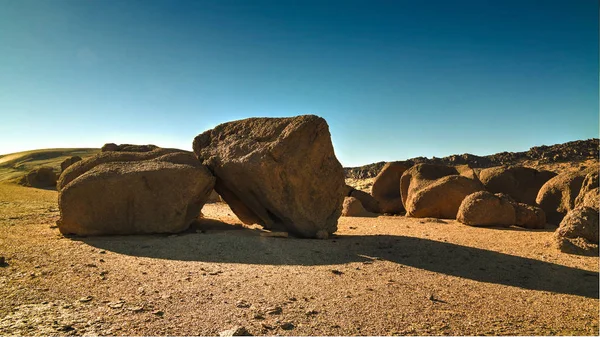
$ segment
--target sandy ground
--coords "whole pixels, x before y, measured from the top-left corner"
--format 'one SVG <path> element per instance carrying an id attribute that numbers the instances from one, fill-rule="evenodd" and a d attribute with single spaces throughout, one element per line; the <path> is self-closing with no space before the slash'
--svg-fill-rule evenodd
<path id="1" fill-rule="evenodd" d="M 252 334 L 291 335 L 598 335 L 599 292 L 598 258 L 562 254 L 552 246 L 552 228 L 540 230 L 473 228 L 448 220 L 380 216 L 376 218 L 340 218 L 338 235 L 329 240 L 260 237 L 261 229 L 242 227 L 225 204 L 207 204 L 202 212 L 208 217 L 185 234 L 165 235 L 64 238 L 54 224 L 58 217 L 57 192 L 0 183 L 0 256 L 6 257 L 7 266 L 0 267 L 0 335 L 213 335 L 237 325 L 245 327 Z"/>

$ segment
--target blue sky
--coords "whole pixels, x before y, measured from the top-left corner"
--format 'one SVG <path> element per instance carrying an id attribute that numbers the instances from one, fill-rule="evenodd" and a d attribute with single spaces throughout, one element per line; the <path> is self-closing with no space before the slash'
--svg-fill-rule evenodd
<path id="1" fill-rule="evenodd" d="M 346 166 L 401 159 L 468 153 L 483 155 L 504 151 L 523 151 L 532 146 L 598 137 L 598 2 L 594 0 L 360 1 L 155 1 L 57 1 L 0 0 L 0 154 L 48 147 L 99 147 L 106 142 L 143 143 L 190 149 L 194 136 L 220 123 L 253 116 L 288 116 L 317 113 L 328 121 L 338 159 Z"/>

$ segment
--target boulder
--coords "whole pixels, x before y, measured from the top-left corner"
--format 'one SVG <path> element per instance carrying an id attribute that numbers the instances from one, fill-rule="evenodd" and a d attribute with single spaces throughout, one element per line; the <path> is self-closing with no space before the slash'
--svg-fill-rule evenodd
<path id="1" fill-rule="evenodd" d="M 402 175 L 400 181 L 400 190 L 402 203 L 406 209 L 406 207 L 409 196 L 422 189 L 440 178 L 451 175 L 458 175 L 459 173 L 456 168 L 443 165 L 421 163 L 423 164 L 416 164 L 405 171 Z"/>
<path id="2" fill-rule="evenodd" d="M 516 218 L 515 209 L 510 201 L 499 196 L 486 191 L 479 191 L 466 196 L 460 205 L 456 218 L 460 222 L 467 225 L 476 226 L 509 226 L 513 225 L 517 222 Z"/>
<path id="3" fill-rule="evenodd" d="M 449 175 L 438 179 L 417 190 L 413 190 L 409 194 L 405 205 L 408 216 L 420 218 L 431 217 L 436 218 L 455 219 L 459 208 L 463 200 L 470 194 L 483 190 L 483 188 L 480 183 L 466 177 L 458 175 Z"/>
<path id="4" fill-rule="evenodd" d="M 598 210 L 588 207 L 583 206 L 570 210 L 562 220 L 554 235 L 558 248 L 562 251 L 567 253 L 585 255 L 591 255 L 598 256 L 599 220 Z"/>
<path id="5" fill-rule="evenodd" d="M 94 167 L 103 163 L 116 162 L 120 161 L 127 162 L 141 161 L 153 159 L 168 154 L 174 154 L 181 164 L 186 164 L 195 165 L 200 162 L 188 153 L 181 152 L 183 150 L 158 148 L 152 151 L 139 153 L 125 152 L 116 152 L 112 151 L 102 152 L 96 155 L 77 162 L 69 166 L 61 175 L 57 183 L 57 189 L 60 190 L 74 179 L 79 176 L 88 171 Z"/>
<path id="6" fill-rule="evenodd" d="M 403 203 L 402 203 L 400 191 L 400 178 L 405 171 L 412 166 L 412 162 L 406 161 L 398 161 L 394 162 L 390 162 L 385 164 L 374 180 L 371 190 L 371 194 L 378 203 L 379 207 L 381 213 L 385 213 L 398 214 L 404 211 Z"/>
<path id="7" fill-rule="evenodd" d="M 20 184 L 24 186 L 39 188 L 51 188 L 56 186 L 57 182 L 57 176 L 52 167 L 40 167 L 32 170 L 23 176 L 18 182 Z"/>
<path id="8" fill-rule="evenodd" d="M 73 156 L 68 158 L 67 158 L 61 162 L 60 166 L 61 168 L 61 173 L 65 171 L 67 167 L 83 159 L 79 156 Z"/>
<path id="9" fill-rule="evenodd" d="M 68 168 L 63 177 L 59 195 L 59 206 L 61 217 L 57 224 L 62 234 L 95 235 L 159 233 L 176 233 L 187 229 L 192 222 L 198 218 L 202 207 L 208 198 L 216 179 L 191 153 L 170 153 L 152 158 L 143 159 L 147 154 L 133 153 L 134 157 L 130 157 L 128 153 L 117 153 L 105 152 L 77 163 Z"/>
<path id="10" fill-rule="evenodd" d="M 101 152 L 115 151 L 119 151 L 119 147 L 117 144 L 113 143 L 105 143 L 101 148 Z"/>
<path id="11" fill-rule="evenodd" d="M 337 230 L 337 221 L 341 214 L 345 190 L 344 170 L 335 156 L 327 123 L 324 119 L 311 115 L 289 118 L 251 118 L 222 124 L 197 136 L 193 143 L 194 152 L 200 161 L 207 165 L 217 178 L 215 189 L 228 204 L 241 221 L 247 224 L 259 224 L 267 229 L 292 233 L 298 236 L 324 238 Z"/>
<path id="12" fill-rule="evenodd" d="M 600 202 L 599 173 L 596 169 L 586 175 L 584 179 L 578 195 L 575 200 L 575 207 L 579 207 L 584 206 L 592 208 L 598 211 L 600 207 Z"/>
<path id="13" fill-rule="evenodd" d="M 547 181 L 540 189 L 537 196 L 536 201 L 540 208 L 546 213 L 547 221 L 554 225 L 558 225 L 568 211 L 575 208 L 575 200 L 579 194 L 584 180 L 590 169 L 586 170 L 571 172 L 564 172 Z"/>
<path id="14" fill-rule="evenodd" d="M 521 227 L 531 229 L 544 229 L 546 222 L 546 217 L 545 213 L 541 208 L 523 203 L 518 203 L 516 202 L 512 204 L 515 210 L 516 220 L 515 225 Z"/>
<path id="15" fill-rule="evenodd" d="M 347 217 L 368 217 L 377 216 L 377 214 L 370 212 L 363 207 L 361 201 L 356 198 L 352 197 L 347 197 L 344 199 L 342 211 L 342 216 Z"/>
<path id="16" fill-rule="evenodd" d="M 358 199 L 362 205 L 368 212 L 375 213 L 380 213 L 380 209 L 378 201 L 373 197 L 369 194 L 363 191 L 357 190 L 352 190 L 349 196 Z"/>
<path id="17" fill-rule="evenodd" d="M 487 191 L 494 193 L 502 193 L 511 196 L 515 201 L 532 205 L 536 205 L 536 197 L 541 187 L 549 180 L 557 174 L 549 171 L 538 171 L 534 169 L 525 167 L 517 166 L 509 167 L 504 166 L 500 167 L 494 167 L 481 170 L 478 177 L 485 187 Z"/>

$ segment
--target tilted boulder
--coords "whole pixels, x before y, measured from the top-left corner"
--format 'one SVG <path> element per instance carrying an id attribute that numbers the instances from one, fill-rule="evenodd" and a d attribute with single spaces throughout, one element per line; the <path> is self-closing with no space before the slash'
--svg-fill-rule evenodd
<path id="1" fill-rule="evenodd" d="M 599 174 L 598 170 L 594 170 L 587 174 L 584 179 L 579 193 L 575 200 L 575 207 L 579 207 L 584 206 L 592 208 L 598 211 L 600 207 L 600 197 L 599 178 Z"/>
<path id="2" fill-rule="evenodd" d="M 579 194 L 584 180 L 590 170 L 583 170 L 572 172 L 564 172 L 547 181 L 541 188 L 538 193 L 536 201 L 540 208 L 542 208 L 546 214 L 547 220 L 550 224 L 558 225 L 569 210 L 575 209 L 575 200 Z"/>
<path id="3" fill-rule="evenodd" d="M 364 208 L 362 202 L 356 198 L 352 197 L 345 197 L 342 210 L 342 216 L 347 217 L 372 217 L 377 215 L 376 213 L 370 212 Z"/>
<path id="4" fill-rule="evenodd" d="M 368 212 L 375 213 L 381 213 L 378 201 L 373 197 L 369 194 L 363 191 L 357 190 L 355 189 L 350 192 L 349 196 L 358 199 L 362 205 Z"/>
<path id="5" fill-rule="evenodd" d="M 408 216 L 420 218 L 428 217 L 450 219 L 455 219 L 459 208 L 463 200 L 470 194 L 483 190 L 482 185 L 478 182 L 460 175 L 449 175 L 438 179 L 417 190 L 412 190 L 408 195 L 407 200 L 405 205 Z"/>
<path id="6" fill-rule="evenodd" d="M 536 197 L 541 187 L 549 180 L 557 174 L 549 171 L 540 171 L 530 168 L 518 166 L 510 167 L 503 166 L 501 167 L 494 167 L 481 170 L 478 177 L 485 187 L 487 191 L 494 193 L 501 193 L 506 194 L 513 198 L 515 201 L 532 205 L 536 205 Z"/>
<path id="7" fill-rule="evenodd" d="M 134 234 L 151 233 L 175 233 L 185 230 L 198 216 L 214 185 L 215 179 L 209 171 L 191 153 L 179 152 L 169 152 L 164 149 L 146 153 L 131 153 L 105 152 L 78 162 L 68 168 L 61 177 L 59 199 L 59 206 L 61 217 L 57 224 L 62 234 L 88 235 Z"/>
<path id="8" fill-rule="evenodd" d="M 228 204 L 241 221 L 247 224 L 260 224 L 267 229 L 287 231 L 299 236 L 325 238 L 337 230 L 337 221 L 341 214 L 345 190 L 344 170 L 335 156 L 327 123 L 324 119 L 311 115 L 289 118 L 251 118 L 222 124 L 197 136 L 193 143 L 194 152 L 203 163 L 208 166 L 217 178 L 215 189 Z"/>
<path id="9" fill-rule="evenodd" d="M 60 166 L 61 168 L 61 173 L 65 171 L 66 169 L 66 168 L 75 163 L 82 160 L 83 159 L 79 156 L 73 156 L 68 158 L 67 158 L 61 162 Z"/>
<path id="10" fill-rule="evenodd" d="M 376 201 L 378 202 L 381 213 L 385 213 L 398 214 L 404 211 L 404 207 L 402 202 L 400 190 L 400 179 L 403 173 L 412 166 L 412 162 L 406 161 L 399 161 L 386 163 L 374 180 L 371 190 L 371 194 Z"/>
<path id="11" fill-rule="evenodd" d="M 458 210 L 456 219 L 461 223 L 472 226 L 509 226 L 513 225 L 517 222 L 516 218 L 515 209 L 510 201 L 506 199 L 486 191 L 480 191 L 471 194 L 464 198 Z"/>
<path id="12" fill-rule="evenodd" d="M 599 215 L 597 210 L 589 207 L 582 206 L 569 211 L 563 219 L 555 232 L 554 236 L 559 249 L 566 253 L 585 255 L 591 255 L 598 256 L 599 222 Z"/>
<path id="13" fill-rule="evenodd" d="M 20 184 L 24 186 L 39 188 L 50 188 L 56 186 L 57 182 L 57 176 L 52 167 L 41 167 L 32 170 L 23 176 L 18 182 Z"/>

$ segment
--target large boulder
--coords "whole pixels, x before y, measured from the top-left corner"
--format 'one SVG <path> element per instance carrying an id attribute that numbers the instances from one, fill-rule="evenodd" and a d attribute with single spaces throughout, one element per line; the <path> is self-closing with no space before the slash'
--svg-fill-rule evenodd
<path id="1" fill-rule="evenodd" d="M 428 217 L 450 219 L 455 219 L 459 208 L 466 196 L 475 192 L 483 190 L 483 188 L 479 182 L 460 175 L 449 175 L 438 179 L 420 189 L 410 192 L 405 205 L 408 216 L 420 218 Z"/>
<path id="2" fill-rule="evenodd" d="M 549 180 L 557 174 L 549 171 L 540 171 L 530 168 L 518 166 L 510 167 L 503 166 L 501 167 L 494 167 L 481 170 L 478 177 L 485 187 L 487 191 L 494 193 L 501 193 L 506 194 L 513 198 L 516 202 L 525 203 L 531 205 L 536 205 L 536 197 L 541 187 Z"/>
<path id="3" fill-rule="evenodd" d="M 584 179 L 578 195 L 575 200 L 575 207 L 579 207 L 583 206 L 592 208 L 598 211 L 600 207 L 600 197 L 599 178 L 599 174 L 598 170 L 594 170 L 587 174 Z"/>
<path id="4" fill-rule="evenodd" d="M 127 153 L 114 153 L 106 152 L 71 165 L 63 175 L 59 196 L 59 206 L 61 217 L 57 224 L 62 234 L 89 235 L 131 234 L 154 233 L 175 233 L 185 230 L 198 216 L 214 185 L 215 179 L 209 171 L 191 153 L 177 152 L 165 154 L 151 158 L 146 154 L 137 153 L 133 158 Z"/>
<path id="5" fill-rule="evenodd" d="M 368 212 L 375 213 L 379 213 L 381 212 L 379 204 L 377 200 L 369 194 L 363 191 L 354 189 L 350 192 L 349 196 L 358 199 L 362 205 Z"/>
<path id="6" fill-rule="evenodd" d="M 540 208 L 542 208 L 546 214 L 548 222 L 555 225 L 559 224 L 567 212 L 575 208 L 575 200 L 579 194 L 584 180 L 590 169 L 586 170 L 570 172 L 564 172 L 547 181 L 540 189 L 537 196 L 536 201 Z"/>
<path id="7" fill-rule="evenodd" d="M 352 197 L 346 197 L 344 200 L 342 211 L 341 215 L 345 217 L 370 217 L 377 216 L 377 214 L 370 212 L 364 208 L 362 202 L 356 198 Z"/>
<path id="8" fill-rule="evenodd" d="M 52 167 L 40 167 L 30 171 L 21 178 L 18 183 L 24 186 L 39 188 L 51 188 L 56 186 L 57 182 L 57 176 Z"/>
<path id="9" fill-rule="evenodd" d="M 75 163 L 82 160 L 83 159 L 79 156 L 73 156 L 68 158 L 67 158 L 61 162 L 60 166 L 61 168 L 61 173 L 65 171 L 66 169 L 66 168 Z"/>
<path id="10" fill-rule="evenodd" d="M 327 123 L 324 119 L 311 115 L 289 118 L 251 118 L 222 124 L 197 136 L 192 144 L 196 155 L 213 173 L 217 178 L 215 189 L 228 204 L 241 221 L 247 224 L 259 224 L 268 229 L 287 231 L 299 236 L 325 238 L 337 230 L 337 221 L 341 214 L 345 190 L 344 170 L 335 156 Z"/>
<path id="11" fill-rule="evenodd" d="M 456 220 L 464 224 L 474 226 L 510 226 L 516 223 L 516 218 L 515 209 L 510 201 L 499 196 L 486 191 L 480 191 L 471 194 L 464 198 L 458 210 Z"/>
<path id="12" fill-rule="evenodd" d="M 431 164 L 421 163 L 413 166 L 406 170 L 402 175 L 400 179 L 400 187 L 401 201 L 405 208 L 407 207 L 407 202 L 410 196 L 439 179 L 446 176 L 455 175 L 459 174 L 458 170 L 454 167 L 436 164 Z"/>
<path id="13" fill-rule="evenodd" d="M 559 249 L 564 252 L 574 254 L 598 256 L 599 230 L 599 215 L 597 210 L 589 207 L 582 206 L 569 211 L 563 219 L 555 232 L 555 239 Z"/>
<path id="14" fill-rule="evenodd" d="M 390 162 L 385 164 L 374 180 L 371 190 L 371 194 L 376 201 L 378 202 L 381 213 L 385 213 L 398 214 L 404 211 L 404 207 L 402 202 L 400 190 L 400 179 L 403 173 L 412 166 L 413 163 L 408 161 L 398 161 L 394 162 Z"/>
<path id="15" fill-rule="evenodd" d="M 523 203 L 518 203 L 516 202 L 512 204 L 515 210 L 516 220 L 515 225 L 525 228 L 532 229 L 544 229 L 546 222 L 546 217 L 545 213 L 541 208 L 527 204 Z"/>

